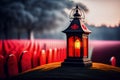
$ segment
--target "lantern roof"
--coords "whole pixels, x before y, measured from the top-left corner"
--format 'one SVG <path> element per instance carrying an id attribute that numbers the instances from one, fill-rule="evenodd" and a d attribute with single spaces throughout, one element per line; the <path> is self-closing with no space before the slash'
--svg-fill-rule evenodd
<path id="1" fill-rule="evenodd" d="M 72 15 L 72 17 L 71 17 L 72 19 L 72 20 L 68 28 L 63 31 L 65 33 L 73 33 L 71 32 L 76 33 L 84 33 L 88 34 L 92 32 L 86 27 L 86 26 L 83 22 L 84 17 L 84 13 L 83 10 L 81 10 L 78 6 L 77 4 L 76 8 L 71 11 L 72 14 L 71 13 L 70 16 Z"/>

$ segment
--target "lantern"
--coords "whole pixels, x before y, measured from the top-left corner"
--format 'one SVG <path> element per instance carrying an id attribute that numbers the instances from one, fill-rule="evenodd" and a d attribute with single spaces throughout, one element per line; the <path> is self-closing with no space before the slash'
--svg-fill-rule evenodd
<path id="1" fill-rule="evenodd" d="M 92 63 L 88 58 L 88 36 L 90 32 L 91 34 L 91 31 L 87 28 L 83 22 L 84 18 L 84 14 L 83 10 L 81 10 L 77 5 L 76 8 L 72 10 L 70 15 L 72 19 L 72 20 L 68 28 L 63 31 L 65 34 L 66 32 L 67 40 L 67 57 L 62 64 L 64 66 L 78 66 L 85 67 L 85 66 L 89 67 L 93 64 Z"/>

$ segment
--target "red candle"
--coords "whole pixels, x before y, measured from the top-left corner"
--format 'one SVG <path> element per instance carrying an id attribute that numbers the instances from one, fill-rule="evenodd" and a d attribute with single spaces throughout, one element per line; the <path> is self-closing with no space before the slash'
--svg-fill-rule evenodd
<path id="1" fill-rule="evenodd" d="M 46 64 L 46 54 L 45 50 L 41 50 L 40 61 L 40 65 Z"/>

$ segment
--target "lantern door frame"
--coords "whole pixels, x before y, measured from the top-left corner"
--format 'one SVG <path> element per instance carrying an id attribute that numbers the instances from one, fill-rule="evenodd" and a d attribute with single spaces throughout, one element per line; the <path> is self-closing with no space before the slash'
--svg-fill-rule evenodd
<path id="1" fill-rule="evenodd" d="M 78 35 L 81 33 L 75 33 L 69 34 L 70 33 L 66 34 L 67 36 L 67 58 L 74 58 L 72 57 L 77 58 L 83 58 L 83 44 L 81 43 L 83 43 L 82 39 L 82 35 Z M 69 40 L 70 37 L 73 37 L 73 41 L 74 43 L 72 44 L 75 44 L 75 37 L 77 37 L 80 41 L 80 54 L 79 52 L 80 56 L 76 57 L 78 56 L 75 56 L 75 45 L 71 46 L 72 48 L 73 46 L 73 56 L 70 57 L 69 54 L 70 56 L 70 50 L 69 52 L 70 47 L 69 43 L 70 45 Z M 71 53 L 72 53 L 72 52 L 71 51 Z"/>

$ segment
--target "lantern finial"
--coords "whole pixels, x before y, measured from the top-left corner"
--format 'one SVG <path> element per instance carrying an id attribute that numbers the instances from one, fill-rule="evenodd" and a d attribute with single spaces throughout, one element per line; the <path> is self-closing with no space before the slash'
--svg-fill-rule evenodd
<path id="1" fill-rule="evenodd" d="M 73 14 L 74 18 L 79 18 L 81 16 L 78 11 L 79 10 L 78 5 L 76 5 L 75 12 L 74 16 Z"/>
<path id="2" fill-rule="evenodd" d="M 78 18 L 82 20 L 83 22 L 85 18 L 85 13 L 83 9 L 79 8 L 79 4 L 78 6 L 77 4 L 75 8 L 71 10 L 69 17 L 72 19 L 74 18 Z"/>

